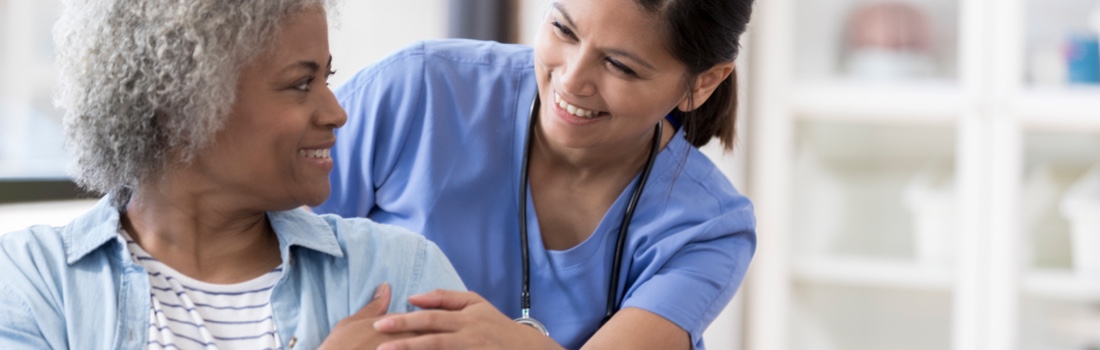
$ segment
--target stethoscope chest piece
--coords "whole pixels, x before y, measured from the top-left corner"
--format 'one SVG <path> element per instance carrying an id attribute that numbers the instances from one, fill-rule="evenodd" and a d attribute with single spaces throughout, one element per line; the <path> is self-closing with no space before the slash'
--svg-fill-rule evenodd
<path id="1" fill-rule="evenodd" d="M 526 325 L 534 328 L 546 336 L 550 336 L 549 335 L 547 328 L 540 322 L 532 318 L 528 317 L 521 317 L 514 320 L 516 322 L 520 324 Z"/>

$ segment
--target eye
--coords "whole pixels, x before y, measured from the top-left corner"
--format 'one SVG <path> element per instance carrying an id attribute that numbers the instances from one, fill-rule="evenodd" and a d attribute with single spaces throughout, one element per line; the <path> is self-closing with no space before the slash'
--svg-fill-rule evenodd
<path id="1" fill-rule="evenodd" d="M 552 21 L 552 25 L 557 33 L 561 36 L 569 40 L 574 41 L 578 40 L 575 33 L 570 29 L 556 20 Z"/>
<path id="2" fill-rule="evenodd" d="M 310 76 L 295 83 L 293 89 L 301 91 L 306 92 L 310 91 L 310 86 L 315 79 L 313 76 Z"/>
<path id="3" fill-rule="evenodd" d="M 611 69 L 618 71 L 631 77 L 639 77 L 637 73 L 632 69 L 625 65 L 611 58 L 605 58 L 605 61 Z"/>

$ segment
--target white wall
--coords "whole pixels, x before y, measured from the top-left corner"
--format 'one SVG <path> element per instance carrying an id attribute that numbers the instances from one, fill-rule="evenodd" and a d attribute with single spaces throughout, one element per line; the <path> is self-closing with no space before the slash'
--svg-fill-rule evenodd
<path id="1" fill-rule="evenodd" d="M 361 69 L 385 57 L 389 54 L 418 40 L 441 38 L 447 37 L 447 0 L 408 0 L 396 1 L 374 0 L 341 1 L 337 15 L 330 19 L 330 48 L 337 73 L 330 80 L 331 87 L 337 88 Z"/>

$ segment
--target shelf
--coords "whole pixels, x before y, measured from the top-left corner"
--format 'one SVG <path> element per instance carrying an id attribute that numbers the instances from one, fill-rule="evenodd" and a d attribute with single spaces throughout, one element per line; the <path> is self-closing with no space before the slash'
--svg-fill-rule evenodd
<path id="1" fill-rule="evenodd" d="M 1081 278 L 1071 270 L 1063 269 L 1036 269 L 1026 274 L 1024 280 L 1024 292 L 1031 296 L 1041 297 L 1051 299 L 1088 302 L 1100 302 L 1100 280 L 1090 280 Z"/>
<path id="2" fill-rule="evenodd" d="M 801 281 L 821 283 L 840 284 L 897 289 L 911 289 L 933 291 L 951 291 L 953 277 L 951 271 L 945 267 L 936 267 L 923 265 L 908 259 L 867 258 L 861 257 L 830 257 L 826 258 L 808 258 L 795 261 L 793 268 L 794 279 Z"/>
<path id="3" fill-rule="evenodd" d="M 889 123 L 918 124 L 949 124 L 954 122 L 961 113 L 964 99 L 961 88 L 949 81 L 887 82 L 846 81 L 820 81 L 795 83 L 791 105 L 792 110 L 799 118 L 813 120 L 835 120 Z"/>
<path id="4" fill-rule="evenodd" d="M 1066 131 L 1100 131 L 1100 87 L 1086 86 L 1076 86 L 1074 87 L 1053 87 L 1033 88 L 1026 90 L 1016 104 L 1014 109 L 1022 119 L 1024 126 L 1031 129 Z"/>

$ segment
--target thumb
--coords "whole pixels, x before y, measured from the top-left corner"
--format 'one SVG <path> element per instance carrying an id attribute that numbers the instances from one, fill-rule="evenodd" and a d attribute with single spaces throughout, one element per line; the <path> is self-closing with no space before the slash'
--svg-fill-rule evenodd
<path id="1" fill-rule="evenodd" d="M 388 283 L 384 282 L 376 289 L 372 300 L 355 314 L 356 317 L 371 318 L 385 315 L 391 303 L 391 289 Z"/>

